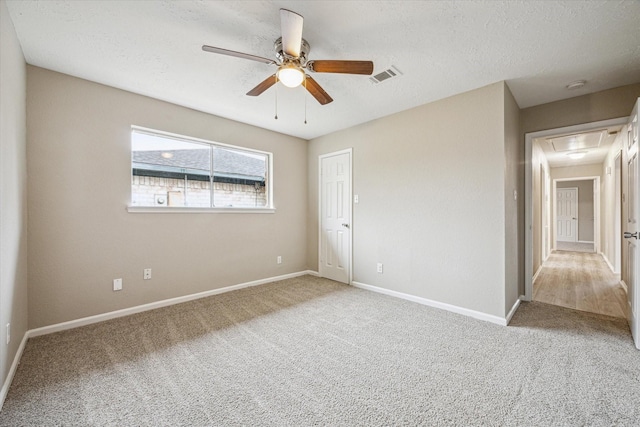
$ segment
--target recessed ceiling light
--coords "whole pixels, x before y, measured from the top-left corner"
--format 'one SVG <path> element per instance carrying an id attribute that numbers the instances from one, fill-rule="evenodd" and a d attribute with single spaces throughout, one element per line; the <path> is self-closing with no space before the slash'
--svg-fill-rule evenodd
<path id="1" fill-rule="evenodd" d="M 166 159 L 169 159 L 173 157 L 174 156 L 173 153 L 168 152 L 164 152 L 160 154 L 162 155 L 161 156 Z"/>
<path id="2" fill-rule="evenodd" d="M 569 90 L 573 90 L 581 88 L 586 85 L 586 80 L 578 80 L 568 84 L 566 87 Z"/>
<path id="3" fill-rule="evenodd" d="M 572 159 L 576 159 L 575 160 L 583 158 L 588 152 L 586 151 L 577 151 L 575 152 L 567 153 L 566 155 Z"/>

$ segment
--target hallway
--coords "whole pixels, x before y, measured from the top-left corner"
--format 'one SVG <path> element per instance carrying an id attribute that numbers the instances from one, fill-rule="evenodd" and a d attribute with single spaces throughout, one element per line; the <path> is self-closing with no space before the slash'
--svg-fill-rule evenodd
<path id="1" fill-rule="evenodd" d="M 599 254 L 562 251 L 555 251 L 547 259 L 533 285 L 533 300 L 574 309 L 607 315 L 615 317 L 626 318 L 627 297 L 623 288 Z"/>

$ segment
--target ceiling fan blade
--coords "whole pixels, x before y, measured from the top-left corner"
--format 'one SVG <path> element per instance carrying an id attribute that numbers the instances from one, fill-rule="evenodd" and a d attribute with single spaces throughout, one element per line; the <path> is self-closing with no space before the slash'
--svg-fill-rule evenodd
<path id="1" fill-rule="evenodd" d="M 311 77 L 307 75 L 304 85 L 309 92 L 321 105 L 325 105 L 332 102 L 333 100 L 315 80 Z"/>
<path id="2" fill-rule="evenodd" d="M 257 96 L 261 94 L 275 84 L 277 80 L 276 81 L 276 76 L 275 74 L 271 76 L 270 76 L 266 79 L 260 83 L 246 94 L 246 95 L 251 96 Z"/>
<path id="3" fill-rule="evenodd" d="M 307 68 L 312 71 L 324 73 L 340 73 L 353 74 L 372 75 L 374 65 L 372 61 L 361 61 L 339 60 L 312 60 L 307 63 Z"/>
<path id="4" fill-rule="evenodd" d="M 203 45 L 202 48 L 203 51 L 214 53 L 251 60 L 268 64 L 277 64 L 274 60 L 244 53 L 225 49 L 206 45 Z"/>
<path id="5" fill-rule="evenodd" d="M 280 9 L 282 43 L 283 51 L 286 55 L 296 58 L 300 57 L 301 50 L 303 23 L 303 17 L 296 13 L 286 9 Z"/>

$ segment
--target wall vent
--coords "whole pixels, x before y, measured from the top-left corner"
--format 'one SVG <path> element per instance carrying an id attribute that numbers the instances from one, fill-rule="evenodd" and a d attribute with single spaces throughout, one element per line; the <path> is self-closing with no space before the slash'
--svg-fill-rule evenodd
<path id="1" fill-rule="evenodd" d="M 374 84 L 378 84 L 386 80 L 403 75 L 396 67 L 392 65 L 391 67 L 371 77 L 370 76 L 370 81 Z"/>

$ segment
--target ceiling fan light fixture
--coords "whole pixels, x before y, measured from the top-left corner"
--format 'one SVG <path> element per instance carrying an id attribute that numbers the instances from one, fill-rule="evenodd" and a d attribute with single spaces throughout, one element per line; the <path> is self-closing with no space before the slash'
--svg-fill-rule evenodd
<path id="1" fill-rule="evenodd" d="M 568 157 L 575 160 L 583 158 L 587 153 L 587 151 L 575 151 L 577 152 L 572 152 L 567 154 Z"/>
<path id="2" fill-rule="evenodd" d="M 294 64 L 283 64 L 279 69 L 277 73 L 278 80 L 282 82 L 286 87 L 294 88 L 302 84 L 304 80 L 305 76 L 304 72 L 299 67 Z"/>

